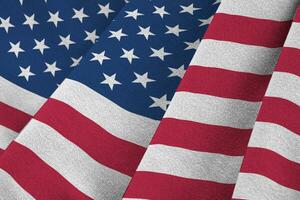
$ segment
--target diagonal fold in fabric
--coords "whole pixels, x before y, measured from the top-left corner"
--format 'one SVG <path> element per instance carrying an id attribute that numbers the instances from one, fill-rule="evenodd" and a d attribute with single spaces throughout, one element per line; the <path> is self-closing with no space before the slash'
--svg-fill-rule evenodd
<path id="1" fill-rule="evenodd" d="M 121 199 L 123 194 L 141 159 L 189 63 L 209 23 L 219 4 L 211 1 L 204 1 L 186 0 L 178 2 L 171 0 L 132 0 L 125 5 L 99 37 L 99 39 L 86 54 L 79 65 L 72 71 L 31 120 L 7 149 L 0 160 L 1 175 L 5 184 L 0 184 L 0 190 L 15 191 L 10 193 L 3 193 L 3 199 L 19 199 L 26 196 L 38 199 Z"/>
<path id="2" fill-rule="evenodd" d="M 251 175 L 251 171 L 255 173 L 263 172 L 274 178 L 279 178 L 284 183 L 293 183 L 294 189 L 300 189 L 294 184 L 299 184 L 299 164 L 293 164 L 268 151 L 259 150 L 258 147 L 272 143 L 272 141 L 264 141 L 263 137 L 269 138 L 261 133 L 273 135 L 274 126 L 256 133 L 254 128 L 253 138 L 250 143 L 256 142 L 258 146 L 252 149 L 247 146 L 256 118 L 263 100 L 264 102 L 260 112 L 264 115 L 264 109 L 268 112 L 265 117 L 277 118 L 274 114 L 284 119 L 294 127 L 299 126 L 299 104 L 294 103 L 299 101 L 298 76 L 290 74 L 274 72 L 270 87 L 267 92 L 266 96 L 284 96 L 291 102 L 286 104 L 286 100 L 271 100 L 275 97 L 264 97 L 266 90 L 292 22 L 293 16 L 299 1 L 271 0 L 267 1 L 261 0 L 223 0 L 195 54 L 188 69 L 181 82 L 155 134 L 124 195 L 124 199 L 157 199 L 172 200 L 179 199 L 210 200 L 214 199 L 223 200 L 231 199 L 246 149 L 248 149 L 242 169 L 245 173 L 240 174 L 237 187 L 234 194 L 234 198 L 241 199 L 299 199 L 299 194 L 295 190 L 290 193 L 280 187 L 273 187 L 274 183 L 266 179 Z M 296 144 L 289 150 L 284 147 L 280 147 L 281 139 L 274 136 L 274 142 L 279 146 L 277 149 L 287 153 L 291 156 L 298 158 L 299 150 Z M 291 35 L 295 27 L 293 26 L 286 43 L 297 43 Z M 274 102 L 274 108 L 265 106 L 266 101 Z M 296 136 L 291 135 L 285 140 L 293 140 Z M 299 68 L 289 57 L 285 62 L 291 62 Z M 277 162 L 278 167 L 271 166 Z M 286 176 L 281 175 L 285 172 Z"/>
<path id="3" fill-rule="evenodd" d="M 299 121 L 300 115 L 300 63 L 299 59 L 300 53 L 300 9 L 298 8 L 293 22 L 267 90 L 262 102 L 262 105 L 257 118 L 250 138 L 234 192 L 233 198 L 242 199 L 300 199 L 300 125 Z"/>
<path id="4" fill-rule="evenodd" d="M 24 1 L 15 0 L 11 1 L 1 1 L 0 6 L 0 43 L 2 44 L 1 51 L 0 78 L 0 151 L 5 150 L 10 143 L 25 126 L 69 73 L 77 66 L 84 55 L 95 43 L 99 36 L 112 21 L 117 14 L 125 4 L 124 0 L 117 0 L 108 3 L 106 0 L 94 0 L 88 1 L 80 0 L 75 2 L 63 0 L 40 1 Z M 104 9 L 108 12 L 101 13 Z"/>

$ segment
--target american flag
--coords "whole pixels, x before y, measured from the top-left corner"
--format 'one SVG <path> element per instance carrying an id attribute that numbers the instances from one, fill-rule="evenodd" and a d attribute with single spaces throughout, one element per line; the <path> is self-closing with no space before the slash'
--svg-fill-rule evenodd
<path id="1" fill-rule="evenodd" d="M 1 114 L 0 127 L 1 138 L 0 149 L 4 150 L 7 146 L 17 135 L 39 109 L 67 75 L 78 65 L 83 56 L 94 44 L 101 34 L 110 23 L 116 14 L 124 5 L 123 1 L 114 1 L 110 2 L 102 1 L 64 1 L 54 0 L 44 1 L 40 0 L 36 1 L 27 0 L 23 1 L 14 0 L 10 1 L 1 2 L 0 11 L 0 41 L 1 45 L 0 52 L 1 63 L 0 72 L 0 86 L 1 92 L 0 101 L 0 110 Z"/>
<path id="2" fill-rule="evenodd" d="M 0 147 L 3 151 L 0 157 L 0 199 L 76 199 L 171 200 L 286 199 L 291 200 L 300 199 L 300 70 L 299 66 L 300 40 L 300 9 L 296 12 L 300 0 L 221 0 L 180 0 L 97 0 L 60 1 L 56 0 L 14 0 L 0 2 L 0 75 Z"/>
<path id="3" fill-rule="evenodd" d="M 268 199 L 277 200 L 288 199 L 292 200 L 300 199 L 300 122 L 300 70 L 299 66 L 300 30 L 300 9 L 289 32 L 290 24 L 299 1 L 231 0 L 223 0 L 195 54 L 188 69 L 175 94 L 157 130 L 124 195 L 125 199 L 157 199 L 172 200 L 176 199 L 211 200 L 244 199 Z M 281 55 L 274 73 L 273 71 L 280 54 Z M 280 50 L 285 41 L 284 49 Z"/>
<path id="4" fill-rule="evenodd" d="M 220 2 L 186 0 L 178 2 L 167 0 L 163 1 L 133 0 L 128 2 L 118 1 L 80 1 L 76 2 L 62 1 L 22 1 L 5 2 L 1 8 L 5 10 L 2 17 L 3 37 L 7 47 L 3 47 L 6 66 L 1 74 L 1 86 L 4 92 L 1 96 L 1 110 L 4 122 L 1 131 L 6 135 L 11 134 L 15 136 L 5 140 L 4 149 L 11 143 L 1 158 L 1 179 L 6 181 L 0 187 L 4 199 L 117 199 L 121 198 L 143 155 L 198 45 Z M 13 117 L 6 118 L 11 112 Z"/>

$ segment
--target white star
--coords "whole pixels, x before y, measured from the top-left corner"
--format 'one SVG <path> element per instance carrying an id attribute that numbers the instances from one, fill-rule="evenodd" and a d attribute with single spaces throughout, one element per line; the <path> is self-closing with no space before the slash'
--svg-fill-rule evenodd
<path id="1" fill-rule="evenodd" d="M 45 63 L 47 67 L 47 69 L 43 72 L 50 72 L 54 78 L 55 76 L 56 71 L 61 71 L 61 69 L 56 66 L 56 60 L 55 62 L 51 64 L 47 63 Z"/>
<path id="2" fill-rule="evenodd" d="M 194 11 L 199 10 L 201 9 L 199 8 L 194 7 L 194 5 L 192 4 L 188 6 L 179 6 L 183 9 L 179 12 L 182 13 L 188 13 L 192 15 L 194 14 Z"/>
<path id="3" fill-rule="evenodd" d="M 15 44 L 14 45 L 11 41 L 10 43 L 11 47 L 8 52 L 14 53 L 17 58 L 19 53 L 19 52 L 23 52 L 25 51 L 21 48 L 20 47 L 20 41 L 18 42 Z"/>
<path id="4" fill-rule="evenodd" d="M 59 36 L 61 40 L 61 42 L 57 45 L 61 46 L 65 46 L 68 50 L 71 44 L 75 44 L 75 42 L 73 42 L 70 38 L 70 33 L 69 35 L 65 37 L 61 36 Z"/>
<path id="5" fill-rule="evenodd" d="M 95 30 L 91 32 L 85 31 L 85 32 L 87 36 L 84 40 L 89 40 L 93 43 L 97 42 L 96 41 L 99 37 L 100 36 L 96 35 L 96 30 Z"/>
<path id="6" fill-rule="evenodd" d="M 56 27 L 57 27 L 59 21 L 60 22 L 65 21 L 63 19 L 59 18 L 59 11 L 58 11 L 55 13 L 48 12 L 50 16 L 50 17 L 47 22 L 53 22 Z"/>
<path id="7" fill-rule="evenodd" d="M 75 13 L 72 17 L 72 19 L 76 19 L 76 18 L 82 23 L 83 22 L 83 18 L 90 17 L 84 13 L 84 8 L 82 8 L 79 10 L 77 10 L 73 8 L 74 13 Z"/>
<path id="8" fill-rule="evenodd" d="M 169 15 L 171 14 L 165 11 L 165 6 L 159 7 L 161 8 L 154 6 L 156 10 L 152 13 L 157 14 L 159 14 L 162 19 L 164 16 L 165 15 Z"/>
<path id="9" fill-rule="evenodd" d="M 167 107 L 170 102 L 170 101 L 167 100 L 167 95 L 162 96 L 161 98 L 151 97 L 150 95 L 150 97 L 154 102 L 151 106 L 150 104 L 150 108 L 153 107 L 158 107 L 165 111 L 166 111 Z"/>
<path id="10" fill-rule="evenodd" d="M 9 17 L 5 19 L 4 19 L 0 17 L 0 22 L 1 20 L 0 27 L 0 28 L 4 28 L 7 34 L 9 30 L 9 28 L 14 27 L 14 25 L 10 23 L 10 17 Z"/>
<path id="11" fill-rule="evenodd" d="M 100 53 L 92 53 L 93 57 L 94 56 L 90 61 L 98 61 L 102 66 L 103 61 L 106 60 L 110 60 L 110 58 L 105 56 L 105 51 L 104 51 Z"/>
<path id="12" fill-rule="evenodd" d="M 133 11 L 124 11 L 128 14 L 124 17 L 131 17 L 135 19 L 136 21 L 137 19 L 137 17 L 140 16 L 145 15 L 143 14 L 138 12 L 138 9 L 137 9 Z"/>
<path id="13" fill-rule="evenodd" d="M 221 3 L 221 0 L 216 0 L 213 4 L 213 5 Z"/>
<path id="14" fill-rule="evenodd" d="M 99 4 L 98 7 L 99 5 L 100 11 L 99 10 L 98 14 L 103 14 L 108 18 L 109 17 L 109 13 L 112 13 L 116 11 L 110 9 L 109 6 L 111 4 L 108 3 L 104 6 Z"/>
<path id="15" fill-rule="evenodd" d="M 164 57 L 168 55 L 170 55 L 172 54 L 164 51 L 164 47 L 161 47 L 163 48 L 156 50 L 158 49 L 151 48 L 151 49 L 153 52 L 154 53 L 149 56 L 152 57 L 157 57 L 161 59 L 163 61 L 164 61 Z"/>
<path id="16" fill-rule="evenodd" d="M 22 24 L 25 25 L 29 25 L 30 29 L 33 30 L 34 25 L 40 24 L 36 21 L 35 22 L 34 16 L 35 18 L 35 14 L 30 15 L 32 16 L 27 16 L 25 13 L 24 16 L 26 19 L 24 23 Z"/>
<path id="17" fill-rule="evenodd" d="M 200 43 L 200 41 L 198 38 L 196 41 L 192 42 L 183 42 L 188 46 L 183 50 L 188 50 L 195 49 L 196 50 Z"/>
<path id="18" fill-rule="evenodd" d="M 136 79 L 132 82 L 134 83 L 138 83 L 143 84 L 141 85 L 145 88 L 147 87 L 147 83 L 152 82 L 156 81 L 155 80 L 148 78 L 148 72 L 145 73 L 141 75 L 134 72 L 134 74 L 136 77 Z"/>
<path id="19" fill-rule="evenodd" d="M 180 32 L 187 31 L 184 29 L 180 29 L 179 25 L 177 25 L 173 27 L 169 26 L 167 26 L 165 27 L 169 30 L 165 33 L 168 34 L 173 34 L 177 36 L 178 38 L 180 33 Z"/>
<path id="20" fill-rule="evenodd" d="M 123 33 L 122 31 L 122 27 L 120 30 L 116 31 L 110 31 L 111 35 L 110 34 L 109 38 L 115 38 L 119 41 L 122 39 L 120 38 L 124 36 L 128 36 L 128 35 Z"/>
<path id="21" fill-rule="evenodd" d="M 39 50 L 41 53 L 42 55 L 44 51 L 44 49 L 48 49 L 50 47 L 46 45 L 45 44 L 45 39 L 44 39 L 40 41 L 39 41 L 35 39 L 34 40 L 36 44 L 34 48 L 33 49 Z"/>
<path id="22" fill-rule="evenodd" d="M 133 59 L 138 59 L 140 58 L 135 55 L 134 54 L 134 49 L 132 49 L 128 51 L 127 50 L 122 48 L 123 53 L 125 53 L 119 58 L 124 58 L 128 59 L 129 63 L 131 64 Z"/>
<path id="23" fill-rule="evenodd" d="M 17 76 L 20 77 L 24 77 L 28 83 L 29 80 L 29 77 L 32 76 L 36 75 L 35 74 L 31 72 L 30 71 L 30 66 L 29 66 L 26 68 L 19 67 L 21 71 L 21 73 Z"/>
<path id="24" fill-rule="evenodd" d="M 213 16 L 212 16 L 207 19 L 199 19 L 199 20 L 201 23 L 200 27 L 205 25 L 209 25 L 211 22 L 213 18 Z"/>
<path id="25" fill-rule="evenodd" d="M 76 58 L 71 57 L 71 58 L 73 62 L 71 66 L 69 67 L 74 67 L 80 64 L 80 60 L 81 61 L 83 57 L 81 55 L 80 57 L 76 59 Z"/>
<path id="26" fill-rule="evenodd" d="M 176 77 L 176 76 L 180 78 L 184 78 L 183 77 L 185 73 L 184 65 L 183 65 L 178 68 L 171 68 L 169 67 L 170 72 L 171 70 L 171 74 L 167 77 Z"/>
<path id="27" fill-rule="evenodd" d="M 143 35 L 146 39 L 147 41 L 149 37 L 149 36 L 153 36 L 156 34 L 153 34 L 150 30 L 150 26 L 149 26 L 145 28 L 144 28 L 140 26 L 139 25 L 140 30 L 141 31 L 136 34 L 141 35 Z"/>
<path id="28" fill-rule="evenodd" d="M 111 88 L 109 89 L 113 90 L 114 85 L 121 85 L 121 83 L 116 80 L 116 74 L 114 74 L 111 76 L 104 74 L 103 74 L 105 78 L 105 80 L 100 83 L 102 84 L 106 84 Z"/>

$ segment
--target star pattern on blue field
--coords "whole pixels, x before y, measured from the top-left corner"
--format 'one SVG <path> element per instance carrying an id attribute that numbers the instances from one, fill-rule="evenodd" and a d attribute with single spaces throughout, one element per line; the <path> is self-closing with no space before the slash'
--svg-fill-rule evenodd
<path id="1" fill-rule="evenodd" d="M 86 55 L 78 69 L 71 73 L 70 78 L 83 83 L 127 110 L 145 116 L 156 119 L 160 119 L 166 110 L 171 100 L 180 81 L 183 77 L 186 69 L 195 51 L 200 43 L 200 39 L 203 35 L 217 7 L 213 1 L 196 2 L 192 0 L 185 0 L 178 3 L 171 1 L 138 1 L 132 0 L 123 8 L 110 25 L 102 34 L 97 42 Z"/>
<path id="2" fill-rule="evenodd" d="M 113 1 L 105 0 L 93 0 L 87 1 L 81 0 L 75 1 L 47 0 L 49 1 L 41 0 L 32 1 L 26 0 L 12 0 L 2 2 L 0 9 L 0 41 L 1 45 L 0 52 L 0 75 L 12 82 L 28 90 L 45 97 L 49 97 L 57 87 L 64 79 L 80 62 L 83 56 L 97 41 L 102 31 L 109 25 L 116 15 L 125 4 L 124 0 Z"/>
<path id="3" fill-rule="evenodd" d="M 3 77 L 32 92 L 48 98 L 66 77 L 76 80 L 83 83 L 129 111 L 155 119 L 160 119 L 164 113 L 180 81 L 183 77 L 186 69 L 198 45 L 220 2 L 216 1 L 205 1 L 183 0 L 179 2 L 152 0 L 141 1 L 137 0 L 118 0 L 114 1 L 106 0 L 76 1 L 46 0 L 28 1 L 30 0 L 14 0 L 2 2 L 0 9 L 0 41 L 2 45 L 0 49 L 0 72 Z"/>

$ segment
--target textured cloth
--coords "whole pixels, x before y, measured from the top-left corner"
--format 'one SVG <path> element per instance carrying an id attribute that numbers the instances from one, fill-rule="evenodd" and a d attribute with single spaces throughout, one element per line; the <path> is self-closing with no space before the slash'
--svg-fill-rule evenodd
<path id="1" fill-rule="evenodd" d="M 162 199 L 166 200 L 181 199 L 209 200 L 214 199 L 231 199 L 240 168 L 250 135 L 263 99 L 264 101 L 258 121 L 264 121 L 271 117 L 275 118 L 275 122 L 282 121 L 280 125 L 287 123 L 299 134 L 299 77 L 297 77 L 297 63 L 293 61 L 296 53 L 289 53 L 284 47 L 283 54 L 290 54 L 289 58 L 283 55 L 278 64 L 282 71 L 292 72 L 296 75 L 275 72 L 265 98 L 264 95 L 290 26 L 291 22 L 298 1 L 275 1 L 223 0 L 191 62 L 189 67 L 140 164 L 124 196 L 127 199 Z M 239 179 L 234 198 L 241 199 L 299 199 L 299 193 L 276 185 L 275 181 L 299 191 L 299 136 L 275 125 L 257 122 L 249 146 Z M 294 25 L 286 44 L 299 44 L 295 35 L 300 33 Z M 276 152 L 286 153 L 298 164 L 284 159 L 270 151 L 251 147 L 265 147 Z M 276 99 L 267 96 L 278 96 L 291 101 Z M 263 174 L 259 177 L 244 172 Z M 274 178 L 274 183 L 262 176 Z M 282 62 L 294 63 L 291 66 Z M 290 135 L 284 137 L 285 132 Z"/>
<path id="2" fill-rule="evenodd" d="M 300 9 L 298 9 L 283 48 L 278 62 L 274 71 L 263 101 L 251 135 L 240 172 L 238 178 L 237 184 L 234 191 L 233 198 L 242 199 L 270 199 L 274 200 L 285 199 L 300 199 L 300 121 L 300 47 Z"/>
<path id="3" fill-rule="evenodd" d="M 185 71 L 209 23 L 219 4 L 208 0 L 204 1 L 186 0 L 178 2 L 171 0 L 158 1 L 138 0 L 133 0 L 125 4 L 116 16 L 99 37 L 97 41 L 84 56 L 80 63 L 67 77 L 41 107 L 15 140 L 10 145 L 2 156 L 0 161 L 1 177 L 0 191 L 12 191 L 1 194 L 3 199 L 105 199 L 120 199 L 137 167 Z"/>
<path id="4" fill-rule="evenodd" d="M 232 199 L 291 200 L 300 199 L 300 36 L 300 8 L 296 11 L 300 0 L 223 0 L 219 7 L 220 1 L 168 0 L 84 1 L 68 1 L 44 0 L 37 3 L 23 0 L 0 3 L 0 41 L 5 44 L 0 55 L 6 66 L 0 69 L 0 147 L 4 153 L 0 157 L 0 199 L 8 200 L 19 199 L 34 199 L 163 200 L 228 200 Z M 14 10 L 8 10 L 9 6 L 16 6 Z"/>
<path id="5" fill-rule="evenodd" d="M 92 0 L 88 1 L 82 0 L 72 1 L 50 0 L 49 2 L 42 0 L 30 1 L 12 0 L 12 1 L 0 1 L 0 41 L 1 45 L 0 84 L 0 152 L 6 149 L 10 142 L 17 137 L 18 134 L 64 79 L 79 63 L 82 58 L 94 44 L 100 35 L 111 22 L 119 11 L 126 3 L 122 0 L 116 0 L 109 3 L 105 0 Z M 109 8 L 109 13 L 99 12 L 105 8 Z"/>

